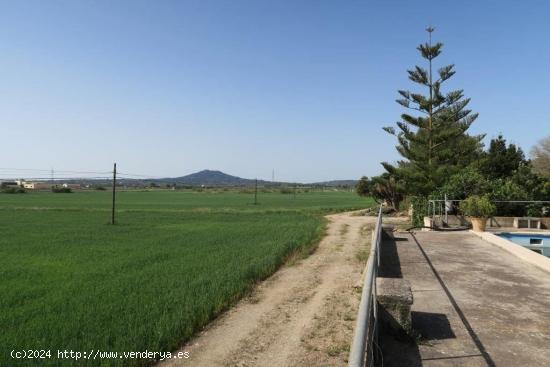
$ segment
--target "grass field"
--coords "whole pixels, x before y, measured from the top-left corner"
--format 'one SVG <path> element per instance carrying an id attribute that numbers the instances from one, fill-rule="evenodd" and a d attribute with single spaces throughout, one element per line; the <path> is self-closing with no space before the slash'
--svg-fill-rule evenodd
<path id="1" fill-rule="evenodd" d="M 254 201 L 253 194 L 246 194 L 230 191 L 203 192 L 159 190 L 157 191 L 123 191 L 117 192 L 117 208 L 123 210 L 139 209 L 152 210 L 196 210 L 201 209 L 216 210 L 225 209 L 262 211 L 271 209 L 284 210 L 328 211 L 358 209 L 370 205 L 369 201 L 359 197 L 354 193 L 333 191 L 301 193 L 295 197 L 291 194 L 269 193 L 258 193 L 258 205 L 253 205 Z M 19 194 L 0 194 L 0 208 L 59 208 L 98 209 L 111 210 L 111 192 L 105 191 L 82 191 L 71 194 L 54 194 L 46 192 Z"/>
<path id="2" fill-rule="evenodd" d="M 275 193 L 259 195 L 259 205 L 252 205 L 252 196 L 233 192 L 205 193 L 159 191 L 155 192 L 120 192 L 118 203 L 118 225 L 109 225 L 110 194 L 106 192 L 81 192 L 70 194 L 33 193 L 14 195 L 0 194 L 0 338 L 0 365 L 75 365 L 74 361 L 56 359 L 14 361 L 10 356 L 11 350 L 48 349 L 56 356 L 57 350 L 90 351 L 172 351 L 217 314 L 227 308 L 246 293 L 254 283 L 274 272 L 291 252 L 309 250 L 321 236 L 323 225 L 321 213 L 331 210 L 355 209 L 372 205 L 370 201 L 345 192 L 305 193 L 294 196 Z M 78 360 L 78 365 L 145 365 L 148 361 L 131 359 Z"/>

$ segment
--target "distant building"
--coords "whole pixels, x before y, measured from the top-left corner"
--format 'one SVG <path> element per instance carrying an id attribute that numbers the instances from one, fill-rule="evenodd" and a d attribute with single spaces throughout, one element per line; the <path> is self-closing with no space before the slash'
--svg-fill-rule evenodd
<path id="1" fill-rule="evenodd" d="M 39 182 L 27 181 L 23 179 L 19 179 L 14 181 L 5 181 L 1 183 L 2 187 L 21 187 L 25 189 L 32 190 L 48 190 L 55 186 L 60 186 L 64 188 L 78 189 L 82 188 L 80 184 L 70 183 L 46 182 Z"/>
<path id="2" fill-rule="evenodd" d="M 52 187 L 51 183 L 33 182 L 27 182 L 23 181 L 23 188 L 32 190 L 49 189 Z"/>

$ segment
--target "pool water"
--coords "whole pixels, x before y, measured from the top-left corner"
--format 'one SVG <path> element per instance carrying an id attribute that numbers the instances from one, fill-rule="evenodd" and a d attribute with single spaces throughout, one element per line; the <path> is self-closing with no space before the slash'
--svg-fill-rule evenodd
<path id="1" fill-rule="evenodd" d="M 519 233 L 512 233 L 507 232 L 498 234 L 499 236 L 531 250 L 550 258 L 550 235 L 546 235 L 534 233 L 533 234 Z"/>

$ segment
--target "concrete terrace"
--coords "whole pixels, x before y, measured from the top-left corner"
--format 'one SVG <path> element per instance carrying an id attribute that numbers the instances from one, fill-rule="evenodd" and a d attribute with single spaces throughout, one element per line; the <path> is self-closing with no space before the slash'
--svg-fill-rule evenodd
<path id="1" fill-rule="evenodd" d="M 404 278 L 410 282 L 413 293 L 412 320 L 413 326 L 421 335 L 417 343 L 401 341 L 387 334 L 380 334 L 380 343 L 386 366 L 550 366 L 550 274 L 531 265 L 468 232 L 454 232 L 448 233 L 434 232 L 396 233 L 394 239 L 386 239 L 382 242 L 381 257 L 382 266 L 379 276 Z"/>

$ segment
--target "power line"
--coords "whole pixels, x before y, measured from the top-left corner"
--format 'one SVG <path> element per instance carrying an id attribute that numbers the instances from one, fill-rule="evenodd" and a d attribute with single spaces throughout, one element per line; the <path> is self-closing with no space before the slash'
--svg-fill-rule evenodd
<path id="1" fill-rule="evenodd" d="M 53 168 L 48 170 L 39 169 L 17 168 L 0 168 L 0 170 L 4 171 L 27 172 L 40 172 L 44 174 L 52 174 L 53 172 Z M 62 174 L 109 174 L 112 172 L 110 171 L 82 171 L 60 170 L 56 170 L 55 173 Z"/>
<path id="2" fill-rule="evenodd" d="M 5 170 L 22 171 L 37 171 L 48 172 L 51 170 L 39 169 L 21 168 L 0 168 L 0 170 Z"/>
<path id="3" fill-rule="evenodd" d="M 158 176 L 148 175 L 138 174 L 134 174 L 122 172 L 117 172 L 117 175 L 119 175 L 131 177 L 136 177 L 154 179 L 160 179 L 162 178 Z"/>
<path id="4" fill-rule="evenodd" d="M 108 176 L 98 176 L 76 177 L 72 176 L 66 177 L 62 177 L 56 176 L 53 181 L 60 181 L 83 180 L 96 180 L 105 179 L 109 180 L 112 178 Z M 5 176 L 0 179 L 5 180 L 17 180 L 21 179 L 26 181 L 37 180 L 52 181 L 52 177 L 43 176 L 37 177 L 39 176 L 34 176 L 18 177 L 2 175 L 0 173 L 0 176 Z"/>

